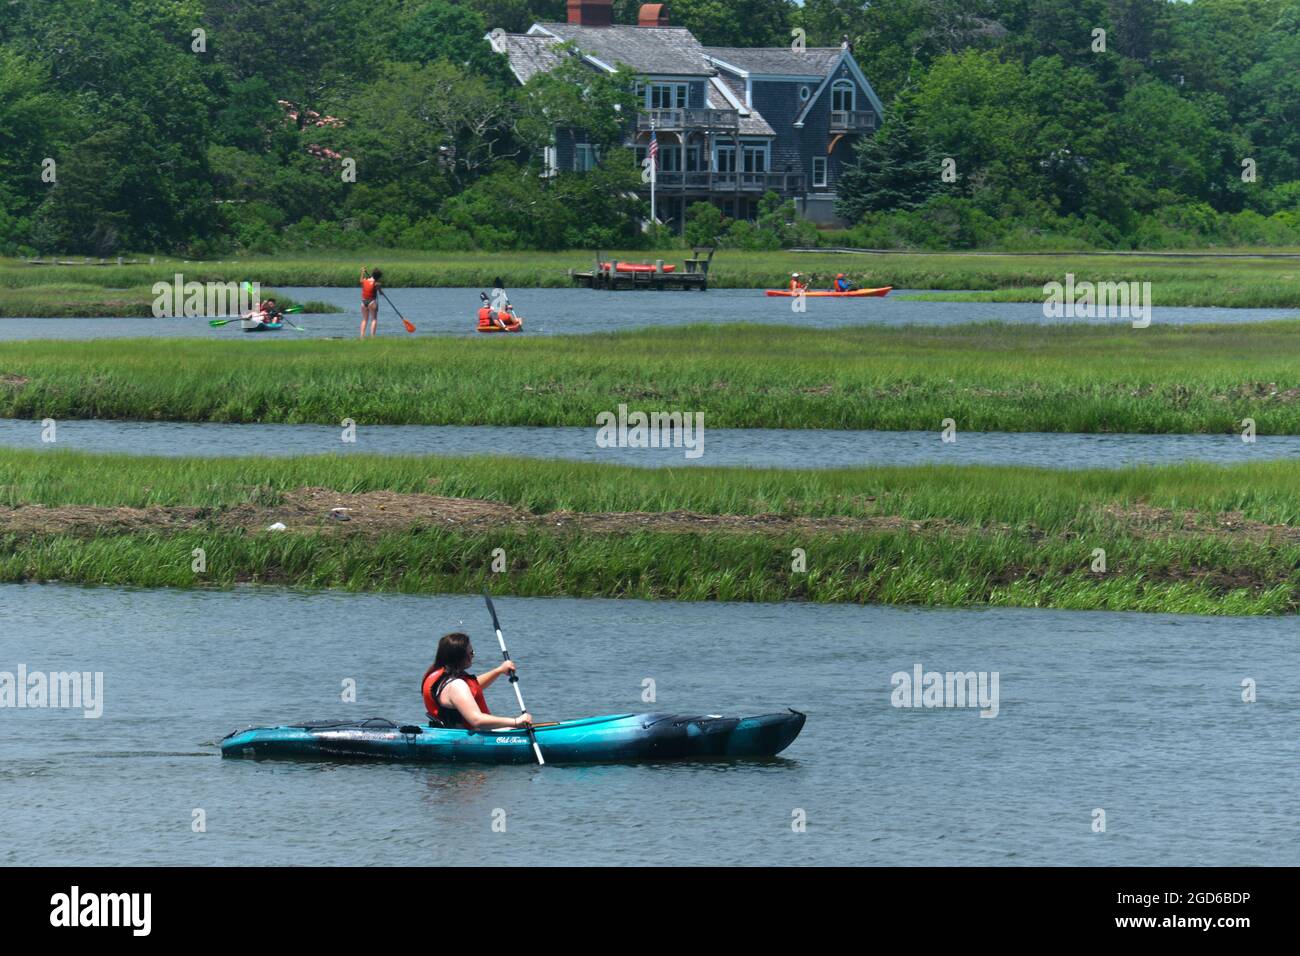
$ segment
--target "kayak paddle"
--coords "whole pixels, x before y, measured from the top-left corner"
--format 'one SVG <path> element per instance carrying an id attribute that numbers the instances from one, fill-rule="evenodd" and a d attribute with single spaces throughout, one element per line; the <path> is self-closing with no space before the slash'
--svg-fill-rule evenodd
<path id="1" fill-rule="evenodd" d="M 401 320 L 407 332 L 413 334 L 416 330 L 416 326 L 404 317 L 381 288 L 380 293 L 388 303 Z"/>
<path id="2" fill-rule="evenodd" d="M 506 646 L 493 603 L 486 589 L 484 595 L 486 604 L 491 616 L 493 625 L 503 656 L 503 661 L 510 661 L 510 656 Z M 533 726 L 529 724 L 526 729 L 539 766 L 546 764 L 536 739 Z M 518 684 L 517 674 L 512 671 L 509 676 L 509 680 L 515 692 L 521 713 L 525 713 L 527 709 L 524 704 Z"/>

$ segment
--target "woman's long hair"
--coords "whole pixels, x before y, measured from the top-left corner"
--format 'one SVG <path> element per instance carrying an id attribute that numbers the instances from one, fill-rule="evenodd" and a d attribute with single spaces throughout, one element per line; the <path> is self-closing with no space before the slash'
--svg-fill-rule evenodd
<path id="1" fill-rule="evenodd" d="M 426 671 L 421 680 L 421 691 L 430 675 L 440 668 L 445 668 L 447 675 L 461 674 L 469 662 L 470 637 L 463 632 L 453 632 L 445 635 L 440 639 L 434 662 Z"/>

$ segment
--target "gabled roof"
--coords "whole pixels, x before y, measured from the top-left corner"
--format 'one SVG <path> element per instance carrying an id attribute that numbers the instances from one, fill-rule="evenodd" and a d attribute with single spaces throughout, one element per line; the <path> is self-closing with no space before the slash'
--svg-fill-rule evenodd
<path id="1" fill-rule="evenodd" d="M 627 25 L 592 27 L 563 23 L 535 23 L 527 33 L 532 36 L 550 36 L 573 44 L 603 67 L 612 70 L 623 64 L 642 75 L 710 76 L 715 70 L 706 58 L 704 48 L 688 29 L 681 27 L 646 27 Z"/>
<path id="2" fill-rule="evenodd" d="M 561 51 L 562 41 L 555 38 L 542 35 L 506 34 L 497 34 L 500 44 L 499 51 L 506 55 L 510 69 L 521 84 L 527 83 L 533 76 L 553 70 L 563 61 L 564 55 Z"/>
<path id="3" fill-rule="evenodd" d="M 885 111 L 882 103 L 849 50 L 842 49 L 839 56 L 817 89 L 812 95 L 794 123 L 795 127 L 801 127 L 814 106 L 830 85 L 834 76 L 842 64 L 845 70 L 852 75 L 864 92 L 878 117 L 883 117 Z"/>
<path id="4" fill-rule="evenodd" d="M 742 76 L 808 76 L 823 77 L 835 67 L 844 51 L 842 47 L 810 48 L 797 52 L 787 47 L 759 48 L 710 47 L 703 50 L 716 66 Z"/>

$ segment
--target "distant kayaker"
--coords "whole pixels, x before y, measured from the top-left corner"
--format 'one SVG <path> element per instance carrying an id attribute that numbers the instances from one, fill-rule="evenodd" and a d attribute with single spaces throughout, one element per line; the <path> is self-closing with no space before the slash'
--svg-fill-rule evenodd
<path id="1" fill-rule="evenodd" d="M 260 305 L 261 312 L 265 321 L 271 323 L 275 323 L 280 321 L 284 311 L 278 307 L 275 299 L 269 297 Z"/>
<path id="2" fill-rule="evenodd" d="M 796 294 L 807 290 L 807 283 L 799 272 L 795 272 L 791 274 L 790 285 L 790 289 L 791 293 Z"/>
<path id="3" fill-rule="evenodd" d="M 474 652 L 468 635 L 453 631 L 440 639 L 434 663 L 425 673 L 421 685 L 426 711 L 433 726 L 464 727 L 474 730 L 524 727 L 532 723 L 532 716 L 526 712 L 515 718 L 491 715 L 482 692 L 499 677 L 516 671 L 515 662 L 507 660 L 492 670 L 476 677 L 466 672 L 473 662 Z"/>
<path id="4" fill-rule="evenodd" d="M 847 292 L 853 290 L 853 283 L 848 279 L 844 273 L 839 273 L 834 281 L 833 291 L 840 292 Z"/>
<path id="5" fill-rule="evenodd" d="M 502 313 L 494 309 L 493 302 L 486 293 L 480 292 L 481 306 L 477 313 L 479 331 L 499 328 L 505 332 L 506 328 L 502 320 Z"/>
<path id="6" fill-rule="evenodd" d="M 367 317 L 370 321 L 370 336 L 374 336 L 377 330 L 378 296 L 382 291 L 382 270 L 377 268 L 371 272 L 368 267 L 362 267 L 360 281 L 362 297 L 361 322 L 360 334 L 363 339 L 366 335 Z"/>
<path id="7" fill-rule="evenodd" d="M 493 309 L 497 311 L 503 311 L 506 307 L 509 301 L 508 296 L 504 288 L 502 279 L 499 277 L 494 278 L 493 285 L 490 296 L 490 303 Z"/>

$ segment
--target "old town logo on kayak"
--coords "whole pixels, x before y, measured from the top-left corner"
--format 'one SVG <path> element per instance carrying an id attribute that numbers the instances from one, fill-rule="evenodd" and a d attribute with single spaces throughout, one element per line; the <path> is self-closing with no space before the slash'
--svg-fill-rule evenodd
<path id="1" fill-rule="evenodd" d="M 1104 318 L 1131 318 L 1133 328 L 1147 328 L 1151 323 L 1151 282 L 1081 282 L 1076 284 L 1074 274 L 1067 272 L 1065 284 L 1053 281 L 1043 285 L 1044 301 L 1043 312 L 1044 318 L 1079 318 L 1083 319 Z"/>
<path id="2" fill-rule="evenodd" d="M 596 415 L 596 423 L 599 427 L 596 438 L 597 446 L 603 448 L 683 448 L 686 459 L 698 459 L 704 454 L 704 412 L 628 412 L 627 404 L 619 404 L 617 414 L 606 410 Z"/>
<path id="3" fill-rule="evenodd" d="M 73 885 L 69 893 L 56 893 L 51 898 L 50 924 L 54 927 L 129 927 L 136 937 L 148 936 L 151 931 L 151 893 L 82 893 L 77 885 Z"/>
<path id="4" fill-rule="evenodd" d="M 102 717 L 104 676 L 102 672 L 28 672 L 26 664 L 20 664 L 16 673 L 0 670 L 0 709 L 82 709 L 84 718 L 95 719 Z"/>
<path id="5" fill-rule="evenodd" d="M 891 704 L 897 708 L 981 708 L 980 717 L 996 717 L 999 711 L 1000 672 L 950 672 L 924 671 L 921 663 L 915 663 L 912 673 L 901 671 L 892 674 Z"/>
<path id="6" fill-rule="evenodd" d="M 159 282 L 154 284 L 151 291 L 155 297 L 152 307 L 154 318 L 170 317 L 227 316 L 244 315 L 257 310 L 261 303 L 260 283 L 214 282 L 184 281 L 183 274 L 177 273 L 171 283 Z"/>

